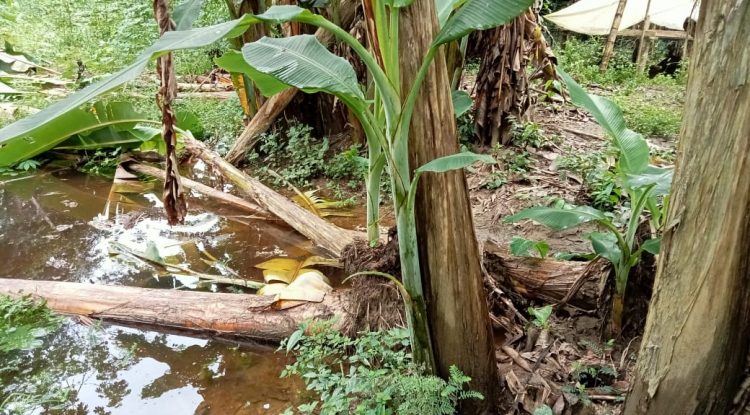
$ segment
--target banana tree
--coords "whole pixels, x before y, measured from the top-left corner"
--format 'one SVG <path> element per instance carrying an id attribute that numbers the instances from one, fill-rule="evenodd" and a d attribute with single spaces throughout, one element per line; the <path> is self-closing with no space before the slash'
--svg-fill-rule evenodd
<path id="1" fill-rule="evenodd" d="M 617 226 L 612 215 L 587 206 L 573 206 L 564 204 L 551 207 L 532 207 L 505 218 L 505 222 L 512 223 L 529 219 L 557 231 L 564 230 L 590 222 L 595 222 L 607 232 L 594 232 L 588 235 L 595 253 L 611 262 L 615 272 L 615 292 L 612 308 L 612 320 L 614 331 L 620 333 L 625 292 L 630 271 L 639 261 L 643 251 L 658 254 L 660 242 L 657 233 L 663 222 L 663 208 L 659 206 L 659 200 L 667 201 L 672 177 L 672 170 L 649 166 L 649 149 L 646 140 L 639 134 L 626 128 L 622 112 L 616 104 L 605 98 L 589 94 L 559 67 L 557 72 L 567 85 L 572 103 L 588 110 L 608 134 L 617 153 L 616 171 L 618 184 L 631 203 L 623 231 Z M 652 225 L 652 238 L 636 246 L 636 234 L 644 211 L 650 214 Z"/>
<path id="2" fill-rule="evenodd" d="M 432 370 L 434 366 L 418 257 L 414 210 L 416 182 L 421 174 L 429 172 L 437 173 L 464 167 L 478 160 L 492 162 L 491 158 L 468 153 L 449 156 L 434 161 L 417 170 L 413 181 L 408 162 L 408 130 L 420 87 L 438 50 L 443 44 L 459 39 L 474 30 L 502 25 L 530 6 L 531 0 L 517 0 L 498 4 L 490 0 L 468 0 L 448 18 L 424 58 L 413 87 L 404 93 L 400 89 L 398 22 L 400 9 L 409 5 L 409 1 L 372 1 L 371 36 L 378 41 L 373 43 L 373 50 L 368 50 L 347 32 L 323 17 L 293 6 L 274 6 L 268 12 L 287 13 L 290 20 L 325 28 L 350 47 L 364 62 L 373 80 L 374 92 L 372 99 L 368 99 L 351 66 L 347 61 L 328 52 L 314 37 L 305 35 L 277 39 L 265 38 L 244 46 L 242 52 L 249 66 L 286 84 L 307 92 L 326 92 L 334 95 L 351 109 L 362 125 L 368 142 L 370 166 L 368 205 L 369 212 L 368 219 L 374 219 L 378 206 L 375 186 L 380 181 L 380 172 L 386 166 L 391 179 L 398 232 L 403 282 L 413 305 L 407 312 L 411 330 L 412 349 L 416 359 Z M 371 221 L 370 232 L 377 231 L 377 221 Z"/>

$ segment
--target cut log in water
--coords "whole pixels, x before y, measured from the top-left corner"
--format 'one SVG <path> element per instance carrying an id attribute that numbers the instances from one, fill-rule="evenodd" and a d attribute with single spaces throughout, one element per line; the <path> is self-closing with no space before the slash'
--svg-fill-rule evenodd
<path id="1" fill-rule="evenodd" d="M 353 324 L 351 312 L 357 309 L 355 296 L 351 289 L 339 289 L 326 295 L 322 303 L 309 303 L 285 310 L 277 310 L 272 307 L 274 297 L 266 296 L 115 286 L 108 286 L 79 283 L 0 278 L 0 294 L 15 296 L 31 295 L 44 299 L 52 310 L 67 315 L 77 315 L 125 325 L 136 325 L 156 329 L 169 329 L 204 335 L 228 335 L 269 342 L 277 342 L 291 334 L 305 320 L 338 318 L 337 325 L 341 327 Z M 514 257 L 502 248 L 491 244 L 485 244 L 484 264 L 490 274 L 508 294 L 551 303 L 559 303 L 580 280 L 584 283 L 568 303 L 584 309 L 596 309 L 598 303 L 607 302 L 596 297 L 597 284 L 605 281 L 609 270 L 606 264 Z M 349 331 L 356 332 L 360 329 L 355 327 Z"/>
<path id="2" fill-rule="evenodd" d="M 228 193 L 223 192 L 198 182 L 182 177 L 181 179 L 183 187 L 196 191 L 210 198 L 224 203 L 230 206 L 258 215 L 265 217 L 269 215 L 267 210 L 251 202 Z M 124 164 L 125 169 L 131 171 L 156 178 L 163 181 L 165 180 L 166 176 L 165 172 L 158 168 L 135 162 L 128 162 Z"/>
<path id="3" fill-rule="evenodd" d="M 344 304 L 347 300 L 347 289 L 327 294 L 322 303 L 309 303 L 285 310 L 275 310 L 272 306 L 275 297 L 244 294 L 236 294 L 98 285 L 80 283 L 10 279 L 0 278 L 0 293 L 13 296 L 30 295 L 44 299 L 52 310 L 62 314 L 75 315 L 117 323 L 155 328 L 168 328 L 200 334 L 230 334 L 238 337 L 269 342 L 277 342 L 293 333 L 303 321 L 310 319 L 327 319 L 343 315 Z"/>

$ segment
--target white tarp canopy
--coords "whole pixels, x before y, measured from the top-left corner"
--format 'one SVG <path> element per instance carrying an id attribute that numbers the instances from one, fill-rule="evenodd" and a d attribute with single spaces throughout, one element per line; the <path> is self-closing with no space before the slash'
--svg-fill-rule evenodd
<path id="1" fill-rule="evenodd" d="M 543 17 L 566 30 L 593 35 L 605 35 L 610 32 L 619 0 L 581 0 L 568 7 Z M 693 19 L 697 20 L 699 5 L 695 5 L 697 0 L 651 0 L 649 15 L 652 24 L 662 26 L 676 30 L 683 30 L 683 25 L 686 19 L 692 14 Z M 623 15 L 619 30 L 623 30 L 643 21 L 646 16 L 649 0 L 628 0 Z"/>

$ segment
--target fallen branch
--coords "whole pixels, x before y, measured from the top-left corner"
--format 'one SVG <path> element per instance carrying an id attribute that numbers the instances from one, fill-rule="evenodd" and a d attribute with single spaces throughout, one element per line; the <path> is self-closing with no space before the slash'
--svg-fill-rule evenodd
<path id="1" fill-rule="evenodd" d="M 358 238 L 366 240 L 365 234 L 341 228 L 332 224 L 303 208 L 282 195 L 269 188 L 256 179 L 247 175 L 209 149 L 202 143 L 186 136 L 185 141 L 186 150 L 219 172 L 236 186 L 240 191 L 248 196 L 262 207 L 283 221 L 313 242 L 328 254 L 334 257 L 339 257 L 344 248 Z"/>
<path id="2" fill-rule="evenodd" d="M 244 294 L 235 294 L 98 285 L 64 282 L 11 279 L 1 278 L 0 283 L 0 294 L 15 296 L 30 295 L 43 298 L 51 309 L 61 314 L 78 315 L 128 325 L 141 325 L 190 331 L 196 334 L 230 334 L 238 337 L 273 342 L 277 342 L 293 333 L 303 321 L 310 319 L 327 319 L 344 314 L 344 307 L 347 303 L 348 291 L 344 290 L 327 294 L 322 303 L 307 303 L 284 311 L 271 308 L 275 297 Z"/>
<path id="3" fill-rule="evenodd" d="M 246 200 L 184 177 L 182 177 L 182 183 L 183 187 L 196 191 L 208 197 L 222 202 L 233 207 L 255 214 L 265 216 L 269 215 L 268 211 L 253 203 Z M 123 163 L 123 167 L 127 170 L 156 178 L 163 181 L 166 176 L 164 171 L 154 167 L 134 162 Z"/>

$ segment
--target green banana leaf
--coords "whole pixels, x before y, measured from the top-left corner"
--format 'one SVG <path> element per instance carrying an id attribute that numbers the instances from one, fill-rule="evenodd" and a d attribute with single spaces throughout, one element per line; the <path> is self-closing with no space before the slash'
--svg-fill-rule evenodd
<path id="1" fill-rule="evenodd" d="M 271 38 L 265 37 L 256 42 L 246 44 L 242 49 L 242 53 L 247 63 L 260 72 L 267 74 L 284 83 L 309 93 L 322 91 L 335 95 L 345 103 L 359 107 L 365 107 L 365 97 L 357 79 L 355 71 L 348 61 L 331 53 L 313 35 L 301 35 L 285 38 Z"/>
<path id="2" fill-rule="evenodd" d="M 220 57 L 215 59 L 215 63 L 221 68 L 231 73 L 241 73 L 246 75 L 253 81 L 260 92 L 265 96 L 270 97 L 290 87 L 288 85 L 267 74 L 261 72 L 249 65 L 240 52 L 232 50 L 225 53 Z"/>
<path id="3" fill-rule="evenodd" d="M 193 23 L 197 20 L 200 15 L 204 1 L 205 0 L 187 0 L 177 6 L 176 6 L 172 16 L 175 23 L 175 30 L 180 31 L 192 29 Z"/>
<path id="4" fill-rule="evenodd" d="M 610 232 L 593 232 L 588 235 L 595 253 L 600 256 L 608 260 L 615 265 L 620 264 L 623 258 L 623 254 L 618 244 L 616 236 Z"/>
<path id="5" fill-rule="evenodd" d="M 451 95 L 452 95 L 453 106 L 456 117 L 459 117 L 471 109 L 473 102 L 470 96 L 466 91 L 458 90 L 453 90 Z"/>
<path id="6" fill-rule="evenodd" d="M 609 99 L 588 93 L 565 72 L 558 65 L 557 70 L 558 74 L 566 84 L 573 104 L 589 111 L 600 125 L 611 137 L 620 154 L 619 163 L 623 173 L 635 175 L 642 173 L 647 169 L 649 161 L 649 147 L 643 136 L 631 130 L 626 128 L 625 121 L 621 109 Z"/>
<path id="7" fill-rule="evenodd" d="M 504 223 L 514 223 L 528 219 L 532 220 L 557 231 L 568 229 L 592 221 L 609 221 L 608 217 L 602 212 L 594 208 L 586 206 L 580 206 L 576 207 L 565 208 L 555 207 L 532 207 L 510 216 L 504 219 Z"/>
<path id="8" fill-rule="evenodd" d="M 627 175 L 624 182 L 625 186 L 632 189 L 645 187 L 651 185 L 655 185 L 651 193 L 655 196 L 662 196 L 670 193 L 671 186 L 674 172 L 674 169 L 668 169 L 652 166 L 648 166 L 643 173 L 635 175 Z"/>
<path id="9" fill-rule="evenodd" d="M 467 167 L 478 161 L 488 164 L 495 164 L 496 160 L 492 156 L 484 154 L 478 154 L 470 152 L 460 152 L 433 160 L 421 166 L 414 171 L 418 174 L 429 172 L 441 173 L 450 171 Z"/>
<path id="10" fill-rule="evenodd" d="M 238 19 L 215 25 L 189 30 L 167 32 L 130 65 L 107 78 L 72 94 L 39 112 L 0 129 L 0 167 L 12 165 L 53 148 L 69 137 L 79 132 L 79 123 L 89 121 L 91 116 L 79 107 L 113 90 L 134 79 L 143 72 L 150 61 L 168 52 L 183 49 L 192 49 L 207 46 L 225 37 L 236 37 L 243 33 L 250 25 L 261 22 L 277 23 L 312 14 L 308 11 L 295 6 L 276 6 L 268 9 L 265 13 L 256 16 L 248 15 Z"/>
<path id="11" fill-rule="evenodd" d="M 451 41 L 459 39 L 468 34 L 476 30 L 482 30 L 500 26 L 509 22 L 531 7 L 535 0 L 467 0 L 453 15 L 449 17 L 433 42 L 433 45 L 441 45 Z"/>

